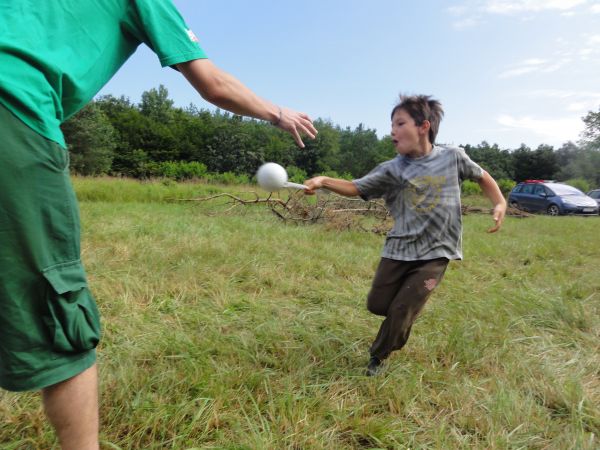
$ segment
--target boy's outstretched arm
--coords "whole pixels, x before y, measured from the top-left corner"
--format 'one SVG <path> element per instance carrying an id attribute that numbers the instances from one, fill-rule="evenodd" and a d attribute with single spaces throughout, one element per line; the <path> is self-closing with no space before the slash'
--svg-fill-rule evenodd
<path id="1" fill-rule="evenodd" d="M 493 214 L 493 218 L 495 222 L 494 226 L 488 230 L 489 234 L 497 231 L 501 228 L 506 212 L 506 201 L 495 180 L 491 177 L 487 171 L 484 171 L 483 177 L 478 180 L 478 183 L 484 194 L 494 205 Z"/>
<path id="2" fill-rule="evenodd" d="M 267 100 L 260 97 L 234 77 L 217 67 L 209 59 L 198 59 L 178 64 L 177 68 L 205 100 L 219 107 L 237 114 L 269 121 L 278 127 L 290 133 L 300 147 L 304 147 L 301 135 L 305 135 L 311 138 L 315 138 L 317 131 L 310 118 L 306 114 L 279 107 Z"/>
<path id="3" fill-rule="evenodd" d="M 309 188 L 303 192 L 309 195 L 314 194 L 317 189 L 324 188 L 338 194 L 351 197 L 361 195 L 353 182 L 346 180 L 322 176 L 318 176 L 305 181 L 304 184 Z"/>

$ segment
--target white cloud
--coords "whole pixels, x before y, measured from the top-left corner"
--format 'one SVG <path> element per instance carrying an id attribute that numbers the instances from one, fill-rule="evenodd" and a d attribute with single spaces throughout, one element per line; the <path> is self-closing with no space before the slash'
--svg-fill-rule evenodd
<path id="1" fill-rule="evenodd" d="M 457 18 L 452 24 L 453 28 L 460 30 L 480 26 L 486 23 L 485 17 L 491 15 L 517 16 L 518 21 L 526 22 L 534 20 L 534 14 L 545 11 L 554 11 L 559 12 L 562 17 L 572 17 L 583 13 L 582 8 L 576 9 L 587 4 L 589 0 L 463 0 L 460 4 L 453 5 L 446 8 L 447 13 Z M 594 3 L 589 9 L 594 13 L 600 13 L 600 5 Z"/>
<path id="2" fill-rule="evenodd" d="M 484 7 L 485 11 L 495 14 L 509 14 L 527 12 L 537 12 L 545 10 L 555 10 L 566 11 L 581 5 L 585 4 L 588 0 L 488 0 Z"/>
<path id="3" fill-rule="evenodd" d="M 539 58 L 531 58 L 519 63 L 515 64 L 502 72 L 497 76 L 500 78 L 510 78 L 523 75 L 530 73 L 548 73 L 556 71 L 570 62 L 570 58 L 547 60 Z"/>
<path id="4" fill-rule="evenodd" d="M 519 62 L 508 65 L 499 71 L 498 78 L 504 79 L 516 77 L 534 73 L 537 74 L 548 74 L 567 67 L 572 74 L 579 73 L 590 73 L 590 71 L 598 71 L 597 67 L 600 66 L 600 34 L 582 33 L 577 41 L 569 41 L 562 38 L 555 39 L 555 43 L 545 58 L 539 57 L 532 57 Z"/>
<path id="5" fill-rule="evenodd" d="M 482 23 L 481 15 L 513 15 L 546 11 L 556 11 L 561 13 L 561 15 L 569 17 L 577 14 L 576 9 L 587 4 L 589 0 L 462 0 L 462 3 L 448 7 L 446 10 L 450 15 L 463 18 L 453 24 L 455 28 L 464 28 L 476 25 Z M 589 7 L 592 13 L 600 13 L 600 4 L 593 4 Z M 527 16 L 522 16 L 521 19 L 527 20 L 532 18 Z"/>
<path id="6" fill-rule="evenodd" d="M 479 18 L 475 17 L 468 17 L 454 22 L 453 27 L 457 29 L 462 29 L 474 27 L 482 23 L 482 22 Z"/>
<path id="7" fill-rule="evenodd" d="M 587 43 L 590 45 L 600 45 L 600 34 L 596 34 L 588 37 Z"/>
<path id="8" fill-rule="evenodd" d="M 600 91 L 580 91 L 570 90 L 548 89 L 538 89 L 540 90 L 529 91 L 528 96 L 547 98 L 571 99 L 582 98 L 594 98 L 600 100 Z"/>
<path id="9" fill-rule="evenodd" d="M 577 53 L 580 59 L 584 61 L 595 60 L 600 56 L 600 37 L 599 33 L 594 35 L 590 35 L 584 36 L 581 40 L 580 47 Z"/>
<path id="10" fill-rule="evenodd" d="M 506 114 L 502 114 L 495 119 L 499 124 L 513 131 L 519 131 L 532 133 L 539 136 L 545 142 L 556 145 L 572 140 L 576 140 L 583 129 L 584 125 L 580 117 L 568 117 L 549 119 L 542 119 L 529 116 L 516 117 Z"/>
<path id="11" fill-rule="evenodd" d="M 600 102 L 600 91 L 578 91 L 544 89 L 529 91 L 518 95 L 532 98 L 556 100 L 559 100 L 558 108 L 563 108 L 565 111 L 577 113 L 584 115 L 589 111 L 598 109 Z"/>
<path id="12" fill-rule="evenodd" d="M 595 102 L 591 101 L 578 101 L 580 102 L 575 102 L 571 103 L 566 106 L 567 111 L 574 112 L 581 112 L 589 110 L 595 106 Z"/>
<path id="13" fill-rule="evenodd" d="M 469 12 L 469 8 L 465 5 L 455 5 L 447 8 L 447 11 L 452 14 L 458 16 L 463 15 Z"/>
<path id="14" fill-rule="evenodd" d="M 499 78 L 510 78 L 519 76 L 534 72 L 538 69 L 537 68 L 533 66 L 522 66 L 524 67 L 519 67 L 511 69 L 509 69 L 503 72 L 498 75 Z"/>
<path id="15" fill-rule="evenodd" d="M 446 11 L 450 14 L 458 18 L 453 22 L 452 26 L 457 29 L 462 29 L 474 27 L 483 23 L 481 16 L 477 11 L 479 8 L 471 2 L 460 5 L 456 5 L 446 8 Z"/>

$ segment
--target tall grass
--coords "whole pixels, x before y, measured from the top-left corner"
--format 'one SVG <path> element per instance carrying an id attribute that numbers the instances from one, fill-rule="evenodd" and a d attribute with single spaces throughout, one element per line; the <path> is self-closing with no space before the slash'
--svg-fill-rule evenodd
<path id="1" fill-rule="evenodd" d="M 381 320 L 365 311 L 364 303 L 379 256 L 383 238 L 362 231 L 335 232 L 324 226 L 283 225 L 265 207 L 240 207 L 224 215 L 214 213 L 209 204 L 163 202 L 175 195 L 193 197 L 215 186 L 144 184 L 115 180 L 76 180 L 83 221 L 83 257 L 103 318 L 104 336 L 98 351 L 101 382 L 102 449 L 276 449 L 473 448 L 594 449 L 600 447 L 600 296 L 598 218 L 558 217 L 508 218 L 500 234 L 485 234 L 491 218 L 481 215 L 465 216 L 465 261 L 451 263 L 445 278 L 416 323 L 407 347 L 390 358 L 381 377 L 364 377 L 367 350 Z M 4 449 L 57 449 L 52 431 L 44 420 L 37 393 L 16 394 L 0 393 L 0 447 Z M 114 191 L 106 197 L 92 198 L 108 186 Z"/>

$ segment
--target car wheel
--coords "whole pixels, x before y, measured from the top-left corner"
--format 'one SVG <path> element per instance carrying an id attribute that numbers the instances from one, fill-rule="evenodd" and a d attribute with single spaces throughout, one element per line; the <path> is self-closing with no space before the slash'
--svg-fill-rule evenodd
<path id="1" fill-rule="evenodd" d="M 516 209 L 520 209 L 519 204 L 515 201 L 511 201 L 509 205 L 512 208 Z"/>
<path id="2" fill-rule="evenodd" d="M 560 213 L 560 211 L 557 205 L 551 204 L 547 209 L 547 213 L 552 216 L 558 216 Z"/>

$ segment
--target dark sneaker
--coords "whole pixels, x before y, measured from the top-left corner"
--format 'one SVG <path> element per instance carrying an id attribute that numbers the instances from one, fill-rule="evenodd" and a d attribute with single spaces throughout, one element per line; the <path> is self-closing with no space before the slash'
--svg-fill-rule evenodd
<path id="1" fill-rule="evenodd" d="M 367 366 L 366 375 L 369 376 L 373 376 L 377 375 L 380 371 L 381 369 L 382 361 L 378 358 L 372 355 Z"/>

